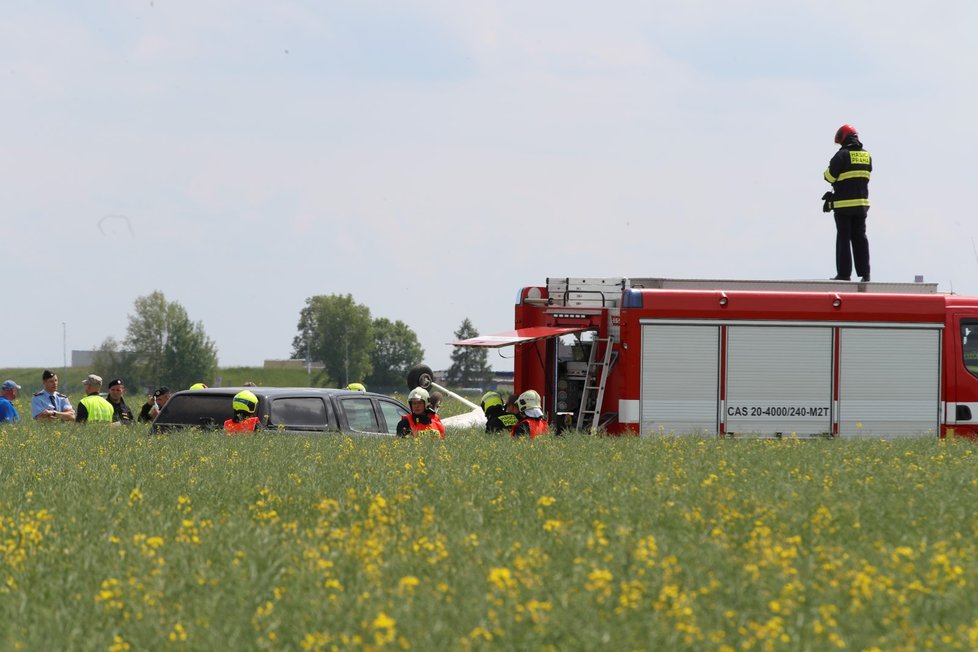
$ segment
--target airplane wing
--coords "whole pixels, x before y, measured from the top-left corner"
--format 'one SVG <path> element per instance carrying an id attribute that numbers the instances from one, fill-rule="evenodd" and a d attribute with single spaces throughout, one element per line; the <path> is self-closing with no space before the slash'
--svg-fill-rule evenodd
<path id="1" fill-rule="evenodd" d="M 534 327 L 519 329 L 488 335 L 478 336 L 464 340 L 455 341 L 449 344 L 459 347 L 473 347 L 496 348 L 511 346 L 553 337 L 591 330 L 594 328 L 590 326 L 572 327 Z"/>

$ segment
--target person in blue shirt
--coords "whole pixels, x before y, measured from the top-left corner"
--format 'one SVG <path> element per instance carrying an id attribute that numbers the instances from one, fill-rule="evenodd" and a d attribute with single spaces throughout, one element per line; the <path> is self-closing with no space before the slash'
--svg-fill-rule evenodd
<path id="1" fill-rule="evenodd" d="M 7 422 L 19 422 L 19 415 L 13 403 L 17 397 L 17 393 L 22 387 L 12 380 L 5 380 L 0 387 L 0 423 Z"/>
<path id="2" fill-rule="evenodd" d="M 55 373 L 49 370 L 45 370 L 42 375 L 44 389 L 35 393 L 32 398 L 32 415 L 35 420 L 52 421 L 75 421 L 75 412 L 67 396 L 57 391 L 59 382 L 58 377 Z"/>

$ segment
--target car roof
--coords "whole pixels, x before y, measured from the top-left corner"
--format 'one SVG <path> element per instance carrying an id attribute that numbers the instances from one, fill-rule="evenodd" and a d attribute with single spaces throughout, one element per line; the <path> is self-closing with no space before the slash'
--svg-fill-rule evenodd
<path id="1" fill-rule="evenodd" d="M 363 392 L 351 390 L 331 388 L 289 387 L 222 387 L 220 388 L 205 388 L 193 390 L 182 390 L 173 394 L 215 395 L 232 397 L 242 391 L 250 391 L 259 397 L 274 398 L 285 396 L 293 397 L 316 396 L 329 396 L 341 394 L 350 395 L 365 395 L 391 398 L 385 395 L 372 392 Z"/>

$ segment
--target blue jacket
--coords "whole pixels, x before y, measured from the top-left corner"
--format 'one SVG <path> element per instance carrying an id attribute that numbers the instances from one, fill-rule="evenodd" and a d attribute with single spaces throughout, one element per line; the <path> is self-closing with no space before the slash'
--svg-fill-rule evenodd
<path id="1" fill-rule="evenodd" d="M 19 422 L 19 415 L 16 409 L 10 400 L 5 397 L 0 397 L 0 423 L 5 422 Z"/>

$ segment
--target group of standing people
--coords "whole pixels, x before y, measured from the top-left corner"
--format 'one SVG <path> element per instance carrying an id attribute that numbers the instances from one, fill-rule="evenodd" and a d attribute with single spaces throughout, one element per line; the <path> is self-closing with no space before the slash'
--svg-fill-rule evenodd
<path id="1" fill-rule="evenodd" d="M 37 421 L 98 422 L 120 425 L 153 421 L 171 397 L 171 390 L 164 386 L 158 388 L 148 397 L 137 417 L 125 400 L 125 386 L 123 380 L 118 378 L 108 381 L 106 398 L 101 395 L 103 379 L 95 374 L 89 374 L 83 382 L 85 394 L 75 409 L 67 396 L 59 391 L 59 379 L 56 373 L 46 369 L 42 375 L 43 389 L 33 395 L 31 401 L 32 417 Z M 549 426 L 543 412 L 541 397 L 535 390 L 529 390 L 518 395 L 511 394 L 505 404 L 499 392 L 491 391 L 482 396 L 481 406 L 487 418 L 486 433 L 508 432 L 512 438 L 527 437 L 533 439 L 549 432 Z M 432 435 L 443 440 L 446 430 L 437 413 L 442 394 L 417 387 L 409 393 L 407 400 L 411 412 L 402 417 L 396 428 L 397 437 Z M 258 397 L 248 389 L 235 395 L 232 402 L 233 417 L 225 422 L 224 429 L 229 433 L 255 432 L 261 425 L 256 412 Z M 19 422 L 19 415 L 13 403 L 22 387 L 13 380 L 6 380 L 0 389 L 0 422 Z M 362 384 L 356 383 L 347 388 L 353 391 L 365 391 Z M 207 387 L 200 382 L 190 389 Z"/>
<path id="2" fill-rule="evenodd" d="M 137 422 L 151 422 L 170 398 L 171 390 L 161 386 L 150 395 L 137 416 L 125 400 L 125 383 L 120 377 L 108 381 L 106 396 L 102 396 L 103 379 L 95 374 L 89 374 L 83 381 L 85 396 L 78 401 L 77 407 L 73 406 L 69 397 L 59 391 L 59 376 L 51 370 L 44 370 L 41 377 L 43 388 L 31 396 L 31 416 L 36 421 L 85 423 L 98 422 L 116 425 L 127 425 Z M 13 403 L 17 398 L 22 387 L 13 380 L 5 380 L 0 391 L 0 422 L 20 422 L 20 416 Z"/>

